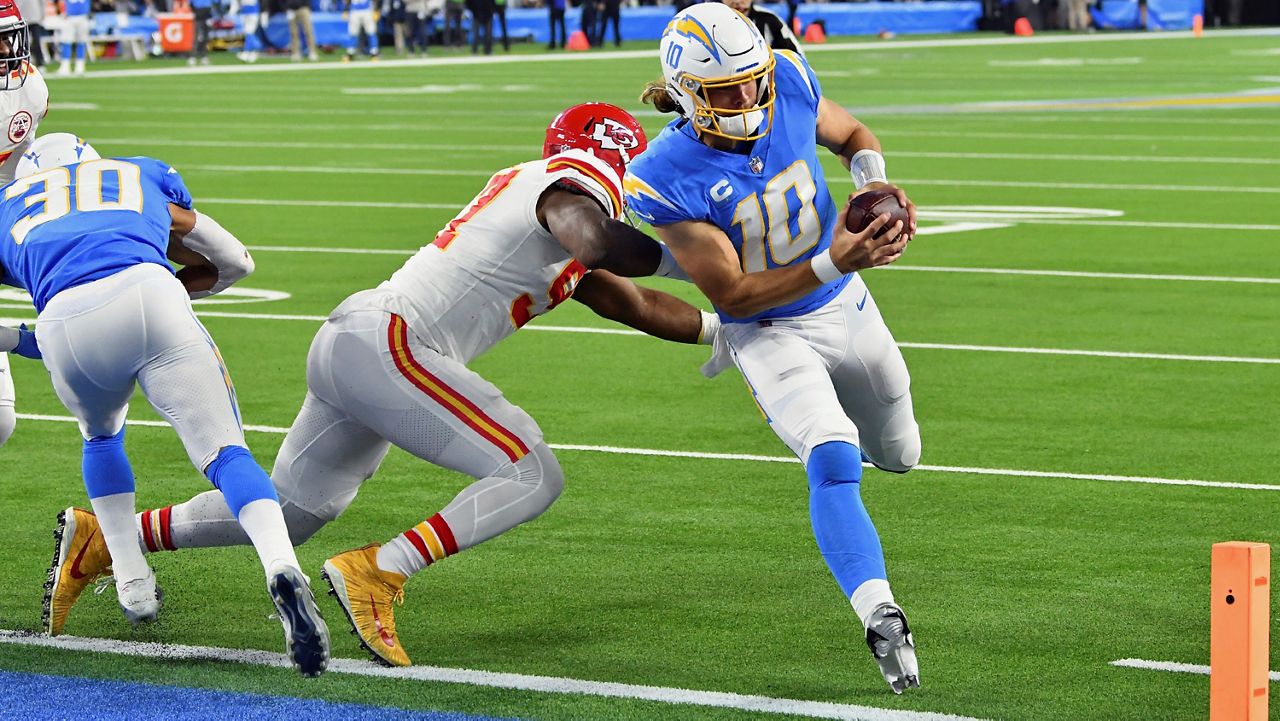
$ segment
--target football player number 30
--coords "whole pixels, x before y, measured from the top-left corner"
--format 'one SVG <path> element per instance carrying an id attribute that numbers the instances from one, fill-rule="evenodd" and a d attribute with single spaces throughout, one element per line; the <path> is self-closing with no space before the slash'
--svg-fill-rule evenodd
<path id="1" fill-rule="evenodd" d="M 113 159 L 99 159 L 81 163 L 75 170 L 76 201 L 74 210 L 82 212 L 110 210 L 126 210 L 142 213 L 143 193 L 140 180 L 140 168 L 134 164 Z M 15 244 L 21 245 L 30 231 L 41 224 L 63 217 L 73 210 L 70 198 L 71 172 L 67 167 L 59 167 L 14 181 L 5 191 L 6 200 L 21 196 L 37 185 L 43 186 L 40 191 L 25 196 L 26 207 L 42 204 L 39 212 L 23 217 L 13 224 L 11 233 Z M 107 200 L 103 195 L 104 177 L 114 173 L 118 189 L 113 200 Z"/>
<path id="2" fill-rule="evenodd" d="M 732 223 L 741 227 L 743 241 L 741 253 L 744 272 L 765 271 L 769 266 L 767 261 L 771 259 L 775 266 L 786 266 L 818 243 L 822 233 L 821 222 L 813 202 L 818 193 L 810 171 L 805 160 L 798 160 L 790 166 L 769 180 L 762 195 L 755 192 L 738 203 Z M 788 195 L 793 189 L 799 204 L 795 219 L 796 233 L 792 233 Z"/>

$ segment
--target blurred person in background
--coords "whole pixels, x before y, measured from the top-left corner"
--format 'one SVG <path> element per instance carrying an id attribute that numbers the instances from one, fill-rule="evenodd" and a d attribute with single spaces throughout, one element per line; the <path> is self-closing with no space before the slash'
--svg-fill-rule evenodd
<path id="1" fill-rule="evenodd" d="M 594 47 L 599 44 L 599 40 L 597 36 L 598 26 L 598 0 L 579 0 L 579 6 L 581 11 L 580 20 L 580 29 L 586 37 L 589 46 Z"/>
<path id="2" fill-rule="evenodd" d="M 406 51 L 407 18 L 404 5 L 404 0 L 381 0 L 379 7 L 379 15 L 387 24 L 391 31 L 393 42 L 394 50 L 397 55 L 403 55 Z"/>
<path id="3" fill-rule="evenodd" d="M 1082 31 L 1091 30 L 1091 17 L 1088 8 L 1091 0 L 1064 0 L 1063 9 L 1065 16 L 1065 28 L 1072 31 Z"/>
<path id="4" fill-rule="evenodd" d="M 66 0 L 63 10 L 63 25 L 60 40 L 62 60 L 57 72 L 58 76 L 66 76 L 72 72 L 73 60 L 75 74 L 84 75 L 88 49 L 90 14 L 90 0 Z"/>
<path id="5" fill-rule="evenodd" d="M 343 62 L 351 62 L 359 48 L 360 34 L 364 34 L 367 46 L 367 52 L 372 62 L 378 60 L 379 43 L 372 0 L 345 0 L 344 13 L 348 21 L 348 43 Z"/>
<path id="6" fill-rule="evenodd" d="M 723 0 L 724 4 L 746 16 L 757 28 L 770 48 L 777 50 L 788 50 L 804 55 L 799 42 L 789 25 L 776 14 L 768 10 L 754 5 L 753 0 Z"/>
<path id="7" fill-rule="evenodd" d="M 233 0 L 230 13 L 238 15 L 241 24 L 244 37 L 244 42 L 242 50 L 237 57 L 242 61 L 248 63 L 256 62 L 263 45 L 262 41 L 259 35 L 259 28 L 265 25 L 258 0 Z"/>
<path id="8" fill-rule="evenodd" d="M 301 42 L 300 33 L 305 36 L 309 61 L 318 61 L 318 54 L 315 42 L 315 35 L 310 0 L 285 0 L 286 15 L 290 33 L 290 44 L 291 60 L 296 62 L 301 60 Z"/>
<path id="9" fill-rule="evenodd" d="M 550 38 L 547 49 L 551 50 L 564 47 L 567 40 L 567 35 L 565 19 L 566 0 L 549 0 L 547 6 L 549 11 L 550 33 Z M 557 46 L 556 33 L 557 22 L 559 26 L 560 38 Z"/>
<path id="10" fill-rule="evenodd" d="M 25 22 L 28 30 L 31 55 L 31 63 L 37 68 L 43 68 L 46 61 L 41 41 L 44 31 L 43 25 L 45 20 L 46 8 L 43 0 L 17 0 L 16 5 L 22 18 Z"/>
<path id="11" fill-rule="evenodd" d="M 510 41 L 508 33 L 506 18 L 507 0 L 493 0 L 494 9 L 494 13 L 499 24 L 501 35 L 501 40 L 504 52 L 510 52 Z"/>
<path id="12" fill-rule="evenodd" d="M 406 26 L 405 45 L 411 55 L 426 54 L 431 30 L 431 21 L 440 8 L 438 2 L 433 4 L 426 0 L 405 0 L 404 7 Z"/>
<path id="13" fill-rule="evenodd" d="M 485 55 L 492 55 L 492 29 L 494 10 L 494 0 L 467 0 L 466 6 L 471 15 L 471 54 L 477 54 L 479 45 L 483 43 L 483 51 Z"/>
<path id="14" fill-rule="evenodd" d="M 444 15 L 443 44 L 447 47 L 462 47 L 465 42 L 465 36 L 462 26 L 463 15 L 465 8 L 463 0 L 445 0 Z"/>
<path id="15" fill-rule="evenodd" d="M 615 46 L 621 46 L 620 23 L 620 8 L 623 0 L 604 0 L 597 36 L 598 42 L 603 45 L 605 38 L 607 25 L 612 22 L 614 33 L 614 40 Z"/>
<path id="16" fill-rule="evenodd" d="M 212 16 L 213 4 L 212 0 L 190 0 L 190 6 L 194 17 L 193 22 L 194 35 L 192 50 L 188 57 L 188 65 L 195 65 L 197 61 L 204 65 L 209 65 L 208 51 L 209 31 L 209 24 Z"/>

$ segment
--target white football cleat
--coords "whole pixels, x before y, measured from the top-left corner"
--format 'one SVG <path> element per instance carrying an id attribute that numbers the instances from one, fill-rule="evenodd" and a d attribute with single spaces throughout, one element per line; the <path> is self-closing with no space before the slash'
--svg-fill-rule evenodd
<path id="1" fill-rule="evenodd" d="M 884 677 L 895 694 L 901 694 L 906 688 L 920 687 L 918 666 L 913 637 L 902 609 L 895 604 L 889 603 L 877 607 L 868 620 L 866 627 L 866 641 Z"/>
<path id="2" fill-rule="evenodd" d="M 149 569 L 147 577 L 121 582 L 117 578 L 117 593 L 119 604 L 127 620 L 134 626 L 155 621 L 162 605 L 163 591 L 157 587 L 154 572 Z"/>
<path id="3" fill-rule="evenodd" d="M 299 568 L 276 562 L 268 573 L 268 589 L 285 632 L 286 653 L 295 667 L 303 676 L 312 677 L 319 676 L 327 667 L 330 651 L 330 640 L 327 626 L 319 612 L 307 578 Z"/>

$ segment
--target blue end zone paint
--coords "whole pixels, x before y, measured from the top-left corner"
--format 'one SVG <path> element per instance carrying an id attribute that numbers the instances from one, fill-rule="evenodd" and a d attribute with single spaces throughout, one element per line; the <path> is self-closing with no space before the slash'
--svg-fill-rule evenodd
<path id="1" fill-rule="evenodd" d="M 92 719 L 204 719 L 221 716 L 233 717 L 237 721 L 288 719 L 341 719 L 345 721 L 397 719 L 407 721 L 502 721 L 494 718 L 452 712 L 414 711 L 367 705 L 328 702 L 320 700 L 158 685 L 130 682 L 32 674 L 0 671 L 0 719 L 46 719 L 61 718 Z"/>

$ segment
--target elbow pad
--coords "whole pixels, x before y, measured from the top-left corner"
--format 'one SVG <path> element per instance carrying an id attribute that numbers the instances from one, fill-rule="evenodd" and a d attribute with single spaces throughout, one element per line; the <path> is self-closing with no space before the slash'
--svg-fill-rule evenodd
<path id="1" fill-rule="evenodd" d="M 192 299 L 217 294 L 252 273 L 255 267 L 254 262 L 246 247 L 215 220 L 199 211 L 195 211 L 196 219 L 195 225 L 182 241 L 185 247 L 204 256 L 218 270 L 218 280 L 210 290 L 192 293 Z"/>

